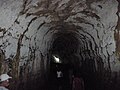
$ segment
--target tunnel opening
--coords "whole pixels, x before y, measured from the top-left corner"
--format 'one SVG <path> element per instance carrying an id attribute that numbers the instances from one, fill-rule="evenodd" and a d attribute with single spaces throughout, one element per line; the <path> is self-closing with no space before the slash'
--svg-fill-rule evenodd
<path id="1" fill-rule="evenodd" d="M 54 35 L 57 37 L 54 37 L 55 39 L 52 44 L 51 51 L 50 69 L 50 74 L 49 78 L 53 79 L 49 81 L 52 81 L 49 90 L 59 90 L 60 87 L 57 85 L 59 85 L 63 86 L 61 87 L 62 89 L 60 90 L 70 90 L 71 86 L 71 80 L 69 79 L 72 79 L 72 75 L 71 73 L 73 70 L 73 65 L 71 61 L 73 61 L 70 58 L 70 56 L 76 53 L 77 53 L 77 48 L 79 47 L 79 43 L 77 39 L 76 39 L 72 33 L 66 32 L 67 33 L 63 32 L 65 33 L 57 33 L 57 35 Z M 57 72 L 58 72 L 61 71 L 62 73 L 62 75 L 61 80 L 58 80 L 57 76 Z M 59 58 L 60 61 L 58 62 L 56 62 L 54 56 L 58 58 Z M 75 65 L 74 66 L 75 68 Z"/>
<path id="2" fill-rule="evenodd" d="M 57 75 L 57 71 L 62 71 L 63 75 L 61 83 L 62 89 L 60 90 L 71 90 L 72 88 L 73 76 L 74 72 L 79 73 L 81 73 L 81 77 L 83 78 L 85 85 L 85 90 L 96 90 L 98 83 L 96 79 L 97 79 L 96 68 L 95 63 L 93 57 L 92 59 L 85 57 L 84 61 L 81 57 L 81 53 L 80 50 L 79 50 L 82 44 L 80 42 L 76 34 L 72 32 L 60 32 L 62 33 L 57 33 L 54 38 L 55 38 L 52 44 L 52 46 L 50 50 L 51 52 L 50 69 L 49 78 L 50 78 L 49 90 L 59 90 L 58 87 Z M 60 60 L 61 61 L 57 63 L 54 58 L 53 56 L 55 56 L 59 58 Z"/>

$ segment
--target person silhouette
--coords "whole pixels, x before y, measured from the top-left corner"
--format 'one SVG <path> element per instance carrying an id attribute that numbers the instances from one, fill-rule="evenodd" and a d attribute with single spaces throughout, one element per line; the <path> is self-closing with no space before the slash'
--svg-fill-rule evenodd
<path id="1" fill-rule="evenodd" d="M 74 73 L 73 77 L 73 81 L 72 90 L 84 90 L 84 82 L 83 78 L 82 78 L 80 73 Z"/>
<path id="2" fill-rule="evenodd" d="M 9 85 L 9 79 L 13 78 L 11 77 L 7 74 L 1 74 L 0 77 L 0 90 L 10 90 L 7 88 Z"/>

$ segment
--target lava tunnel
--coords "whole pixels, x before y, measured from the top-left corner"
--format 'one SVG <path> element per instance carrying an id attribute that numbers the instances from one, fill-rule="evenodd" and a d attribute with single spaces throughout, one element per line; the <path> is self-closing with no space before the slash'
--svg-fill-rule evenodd
<path id="1" fill-rule="evenodd" d="M 0 74 L 7 73 L 13 77 L 13 82 L 11 82 L 10 90 L 49 90 L 49 89 L 53 90 L 57 90 L 61 89 L 66 90 L 70 90 L 72 86 L 72 80 L 75 75 L 75 73 L 79 73 L 84 80 L 85 90 L 120 90 L 120 39 L 120 0 L 0 0 Z M 60 83 L 58 82 L 62 82 L 62 87 L 57 87 Z M 59 80 L 58 77 L 62 77 L 62 80 Z"/>
<path id="2" fill-rule="evenodd" d="M 49 79 L 50 79 L 48 83 L 50 83 L 49 85 L 49 89 L 52 90 L 58 90 L 57 79 L 57 71 L 60 70 L 63 72 L 63 76 L 62 81 L 63 79 L 61 86 L 62 84 L 62 90 L 71 90 L 72 84 L 72 76 L 74 73 L 75 72 L 80 73 L 82 78 L 84 79 L 85 85 L 85 89 L 88 90 L 95 90 L 94 84 L 96 87 L 98 83 L 100 87 L 100 84 L 101 80 L 100 82 L 99 76 L 95 76 L 97 75 L 95 63 L 95 60 L 92 54 L 91 56 L 92 52 L 93 53 L 89 48 L 85 48 L 85 51 L 83 47 L 87 47 L 87 46 L 91 45 L 91 42 L 90 42 L 88 37 L 84 35 L 80 34 L 76 33 L 78 32 L 64 31 L 66 32 L 59 32 L 54 34 L 56 35 L 53 35 L 54 40 L 53 41 L 51 45 L 50 52 L 51 57 L 50 64 L 50 72 Z M 53 57 L 59 58 L 59 61 L 55 61 L 55 58 Z M 97 83 L 96 79 L 99 79 L 99 81 Z M 89 58 L 88 56 L 89 54 Z M 100 89 L 102 88 L 98 87 L 100 88 Z M 101 63 L 102 65 L 102 62 Z"/>

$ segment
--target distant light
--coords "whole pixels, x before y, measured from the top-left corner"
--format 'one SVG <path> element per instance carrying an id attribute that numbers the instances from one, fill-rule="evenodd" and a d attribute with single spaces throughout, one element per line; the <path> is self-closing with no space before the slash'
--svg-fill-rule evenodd
<path id="1" fill-rule="evenodd" d="M 60 59 L 58 57 L 54 56 L 53 56 L 55 60 L 56 63 L 60 63 Z"/>

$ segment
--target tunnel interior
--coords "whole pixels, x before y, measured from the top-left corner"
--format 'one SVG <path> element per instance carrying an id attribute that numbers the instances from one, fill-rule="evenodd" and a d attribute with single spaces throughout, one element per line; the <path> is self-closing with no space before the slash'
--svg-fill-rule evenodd
<path id="1" fill-rule="evenodd" d="M 1 0 L 0 2 L 1 6 L 0 19 L 1 20 L 0 25 L 0 37 L 1 43 L 0 48 L 4 53 L 4 55 L 1 55 L 1 74 L 3 71 L 10 73 L 14 78 L 15 82 L 12 83 L 13 87 L 14 88 L 10 90 L 35 90 L 39 89 L 44 90 L 44 85 L 46 88 L 46 82 L 48 78 L 50 86 L 53 87 L 56 85 L 56 71 L 60 69 L 63 73 L 63 80 L 65 85 L 64 90 L 67 90 L 70 86 L 68 84 L 72 78 L 67 78 L 72 75 L 72 72 L 80 72 L 85 82 L 86 90 L 115 90 L 117 89 L 112 89 L 114 83 L 114 88 L 118 86 L 120 90 L 119 83 L 120 78 L 120 47 L 119 49 L 120 41 L 119 32 L 120 28 L 119 23 L 120 25 L 120 0 Z M 109 87 L 106 89 L 100 88 L 100 83 L 104 81 L 104 86 Z M 116 80 L 111 82 L 111 78 L 112 74 Z M 55 62 L 55 57 L 60 60 L 60 62 Z M 50 90 L 59 90 L 54 88 Z M 114 74 L 114 69 L 117 74 Z M 116 81 L 119 85 L 116 86 Z M 48 88 L 45 90 L 49 90 Z"/>
<path id="2" fill-rule="evenodd" d="M 62 89 L 60 90 L 71 90 L 72 84 L 73 77 L 72 79 L 72 77 L 74 73 L 80 73 L 82 78 L 84 79 L 86 90 L 94 90 L 93 87 L 94 86 L 96 82 L 94 81 L 96 80 L 95 77 L 95 63 L 93 59 L 89 59 L 87 58 L 84 60 L 83 61 L 81 57 L 80 59 L 80 54 L 82 53 L 78 51 L 80 51 L 79 48 L 83 46 L 80 46 L 84 44 L 81 44 L 76 34 L 72 32 L 73 33 L 69 32 L 60 32 L 56 34 L 54 38 L 55 38 L 52 44 L 51 51 L 50 69 L 50 73 L 49 77 L 51 82 L 49 82 L 50 88 L 48 89 L 53 90 L 58 90 L 57 72 L 56 74 L 57 71 L 62 71 L 63 74 L 62 79 L 62 84 L 61 82 Z M 60 59 L 60 62 L 55 62 L 55 60 L 53 56 L 55 56 Z"/>
<path id="3" fill-rule="evenodd" d="M 71 55 L 77 53 L 79 45 L 79 42 L 77 38 L 71 33 L 59 33 L 57 37 L 54 41 L 52 45 L 52 54 L 57 54 L 62 58 L 62 62 L 64 63 L 68 63 L 71 61 L 66 59 L 66 58 L 70 56 L 68 55 Z"/>

